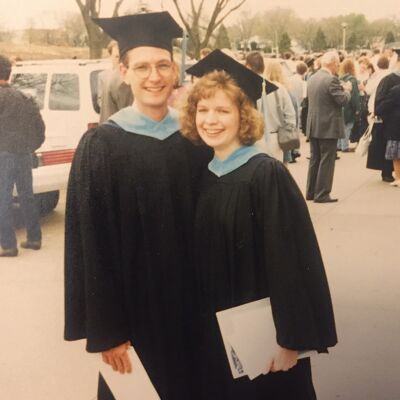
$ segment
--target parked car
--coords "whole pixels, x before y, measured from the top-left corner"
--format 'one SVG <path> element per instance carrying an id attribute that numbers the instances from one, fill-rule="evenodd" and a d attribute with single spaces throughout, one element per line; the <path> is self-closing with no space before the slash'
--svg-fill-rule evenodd
<path id="1" fill-rule="evenodd" d="M 44 144 L 34 153 L 33 188 L 41 215 L 46 214 L 55 208 L 58 202 L 60 190 L 66 188 L 71 162 L 78 143 L 83 133 L 89 128 L 97 126 L 99 118 L 99 107 L 97 102 L 98 84 L 98 73 L 111 66 L 107 60 L 51 60 L 49 61 L 36 61 L 22 62 L 13 67 L 10 84 L 28 95 L 34 97 L 39 107 L 46 126 L 46 138 Z M 18 198 L 15 196 L 15 204 L 18 208 Z"/>

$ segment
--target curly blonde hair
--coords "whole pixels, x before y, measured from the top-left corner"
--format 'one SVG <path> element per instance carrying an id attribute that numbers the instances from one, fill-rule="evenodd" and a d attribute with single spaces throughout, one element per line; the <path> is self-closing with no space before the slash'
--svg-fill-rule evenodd
<path id="1" fill-rule="evenodd" d="M 182 108 L 180 115 L 181 131 L 183 135 L 193 142 L 198 143 L 203 143 L 196 128 L 196 115 L 198 102 L 202 99 L 207 99 L 213 97 L 217 91 L 222 90 L 234 103 L 239 108 L 240 124 L 238 135 L 240 144 L 249 146 L 253 144 L 258 140 L 262 138 L 264 131 L 264 123 L 262 115 L 255 109 L 252 102 L 237 84 L 235 80 L 230 75 L 224 71 L 213 71 L 198 79 L 189 93 L 185 103 Z"/>

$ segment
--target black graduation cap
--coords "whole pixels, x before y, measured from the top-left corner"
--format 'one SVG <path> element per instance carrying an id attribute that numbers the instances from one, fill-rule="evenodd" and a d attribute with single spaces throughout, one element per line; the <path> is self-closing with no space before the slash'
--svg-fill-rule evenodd
<path id="1" fill-rule="evenodd" d="M 131 49 L 142 46 L 148 46 L 166 49 L 172 53 L 172 39 L 182 37 L 183 33 L 182 29 L 176 22 L 168 12 L 156 12 L 154 13 L 147 13 L 108 18 L 93 18 L 93 21 L 98 25 L 111 37 L 118 42 L 120 53 L 122 55 Z"/>
<path id="2" fill-rule="evenodd" d="M 304 64 L 308 65 L 306 66 L 310 68 L 314 63 L 315 62 L 315 58 L 313 57 L 307 57 L 304 62 L 306 63 Z"/>
<path id="3" fill-rule="evenodd" d="M 197 77 L 201 77 L 215 70 L 220 71 L 222 70 L 226 72 L 235 80 L 238 85 L 254 103 L 261 97 L 264 85 L 267 94 L 271 93 L 278 89 L 278 87 L 269 81 L 263 78 L 221 51 L 217 49 L 186 70 L 187 73 Z"/>

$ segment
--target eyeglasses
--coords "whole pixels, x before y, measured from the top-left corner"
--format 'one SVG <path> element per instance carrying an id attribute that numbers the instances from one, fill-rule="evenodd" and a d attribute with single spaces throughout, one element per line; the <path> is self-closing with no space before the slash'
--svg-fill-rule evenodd
<path id="1" fill-rule="evenodd" d="M 156 70 L 157 74 L 163 77 L 167 77 L 171 72 L 173 68 L 173 62 L 164 61 L 156 64 L 142 63 L 134 65 L 133 65 L 132 69 L 133 71 L 139 78 L 144 79 L 148 78 L 151 75 L 153 68 Z"/>

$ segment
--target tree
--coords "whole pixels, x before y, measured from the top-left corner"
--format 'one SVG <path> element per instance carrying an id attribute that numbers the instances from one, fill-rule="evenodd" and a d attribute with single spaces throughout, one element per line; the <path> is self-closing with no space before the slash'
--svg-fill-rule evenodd
<path id="1" fill-rule="evenodd" d="M 310 52 L 314 48 L 313 43 L 315 39 L 319 26 L 317 20 L 311 18 L 300 22 L 299 29 L 297 33 L 296 38 L 302 46 Z M 325 45 L 326 47 L 326 42 Z"/>
<path id="2" fill-rule="evenodd" d="M 359 41 L 355 32 L 352 32 L 348 39 L 346 46 L 346 49 L 350 51 L 352 51 L 356 49 L 359 45 Z"/>
<path id="3" fill-rule="evenodd" d="M 244 4 L 246 0 L 237 0 L 235 3 L 234 0 L 216 0 L 215 5 L 210 17 L 203 28 L 202 23 L 202 19 L 204 15 L 204 0 L 200 0 L 197 6 L 194 0 L 190 1 L 191 12 L 185 16 L 182 9 L 182 6 L 178 0 L 172 0 L 189 37 L 189 40 L 193 49 L 194 57 L 199 58 L 201 48 L 207 47 L 213 33 L 231 13 L 240 8 Z M 229 5 L 232 5 L 229 9 Z"/>
<path id="4" fill-rule="evenodd" d="M 327 49 L 327 47 L 326 38 L 324 33 L 321 28 L 319 28 L 316 34 L 312 44 L 312 47 L 314 51 L 321 52 Z"/>
<path id="5" fill-rule="evenodd" d="M 234 39 L 237 44 L 236 49 L 242 48 L 247 51 L 249 42 L 253 34 L 255 17 L 252 17 L 250 11 L 242 11 L 238 23 L 232 27 L 229 31 L 230 37 Z"/>
<path id="6" fill-rule="evenodd" d="M 67 35 L 68 45 L 75 47 L 82 47 L 88 45 L 88 39 L 87 34 L 83 20 L 79 13 L 68 13 L 64 18 L 62 22 L 62 26 Z"/>
<path id="7" fill-rule="evenodd" d="M 279 41 L 279 50 L 281 53 L 286 52 L 291 50 L 291 39 L 286 31 L 281 34 Z"/>
<path id="8" fill-rule="evenodd" d="M 395 42 L 395 37 L 392 31 L 388 31 L 386 35 L 385 41 L 385 45 L 386 44 L 390 43 Z"/>
<path id="9" fill-rule="evenodd" d="M 301 24 L 301 21 L 293 10 L 279 7 L 268 11 L 258 16 L 257 20 L 254 24 L 255 26 L 254 30 L 256 34 L 266 39 L 273 41 L 277 46 L 277 42 L 285 32 L 290 36 L 296 36 L 298 30 Z"/>
<path id="10" fill-rule="evenodd" d="M 229 40 L 228 32 L 225 26 L 222 24 L 218 32 L 218 34 L 216 38 L 215 45 L 214 47 L 219 49 L 228 48 L 230 49 L 231 47 L 230 38 Z"/>
<path id="11" fill-rule="evenodd" d="M 99 17 L 101 9 L 102 0 L 75 0 L 80 10 L 87 33 L 89 49 L 90 51 L 90 58 L 101 58 L 102 54 L 102 49 L 107 43 L 109 39 L 107 35 L 103 32 L 101 28 L 95 24 L 91 19 Z M 125 0 L 119 0 L 115 2 L 114 9 L 112 15 L 113 17 L 118 16 L 119 9 L 124 1 Z"/>

